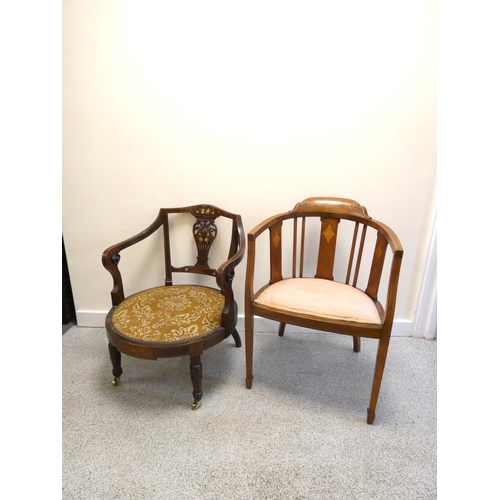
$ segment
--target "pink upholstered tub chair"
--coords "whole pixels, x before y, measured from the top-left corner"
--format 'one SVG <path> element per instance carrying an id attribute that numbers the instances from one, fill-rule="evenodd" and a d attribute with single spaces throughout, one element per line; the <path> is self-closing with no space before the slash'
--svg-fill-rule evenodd
<path id="1" fill-rule="evenodd" d="M 403 248 L 396 234 L 386 225 L 371 218 L 364 207 L 354 200 L 340 198 L 316 197 L 299 202 L 291 211 L 268 218 L 248 233 L 247 265 L 245 299 L 246 387 L 251 389 L 253 380 L 254 315 L 279 322 L 279 335 L 283 337 L 286 324 L 352 336 L 354 352 L 360 352 L 361 337 L 379 339 L 370 401 L 367 412 L 367 424 L 373 423 L 391 335 Z M 258 284 L 256 269 L 260 273 L 264 265 L 270 269 L 267 282 Z M 379 292 L 383 292 L 383 297 L 379 300 Z"/>

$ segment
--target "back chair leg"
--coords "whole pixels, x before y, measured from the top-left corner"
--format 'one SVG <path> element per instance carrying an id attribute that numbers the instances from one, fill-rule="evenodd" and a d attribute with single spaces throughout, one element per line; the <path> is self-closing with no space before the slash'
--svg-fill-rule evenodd
<path id="1" fill-rule="evenodd" d="M 246 387 L 251 390 L 253 379 L 253 352 L 254 334 L 253 330 L 254 326 L 253 315 L 249 314 L 247 310 L 245 317 L 245 337 L 246 371 Z"/>
<path id="2" fill-rule="evenodd" d="M 112 344 L 108 342 L 108 348 L 110 357 L 112 364 L 113 370 L 112 368 L 112 373 L 114 377 L 112 383 L 113 386 L 117 386 L 119 382 L 120 377 L 123 372 L 121 365 L 121 354 L 116 347 Z"/>
<path id="3" fill-rule="evenodd" d="M 374 375 L 370 403 L 367 413 L 367 423 L 372 424 L 375 419 L 375 411 L 377 403 L 387 355 L 390 340 L 390 336 L 379 340 L 378 350 L 377 355 Z"/>
<path id="4" fill-rule="evenodd" d="M 353 348 L 354 352 L 358 353 L 360 352 L 361 344 L 361 338 L 356 336 L 354 336 L 353 339 Z"/>
<path id="5" fill-rule="evenodd" d="M 193 386 L 193 393 L 194 401 L 191 407 L 194 410 L 198 409 L 201 403 L 201 399 L 203 395 L 202 386 L 202 368 L 201 355 L 190 355 L 190 370 L 191 378 Z"/>
<path id="6" fill-rule="evenodd" d="M 239 334 L 236 329 L 235 329 L 233 333 L 232 334 L 233 338 L 235 342 L 236 347 L 239 348 L 242 346 L 242 342 L 240 337 Z"/>
<path id="7" fill-rule="evenodd" d="M 280 322 L 279 327 L 279 331 L 278 333 L 280 337 L 284 336 L 285 329 L 286 325 L 286 323 Z"/>

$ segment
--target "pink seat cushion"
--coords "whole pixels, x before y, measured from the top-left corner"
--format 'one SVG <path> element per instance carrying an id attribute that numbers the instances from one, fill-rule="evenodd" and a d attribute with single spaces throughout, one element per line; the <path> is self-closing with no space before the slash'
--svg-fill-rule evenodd
<path id="1" fill-rule="evenodd" d="M 348 285 L 333 281 L 315 278 L 291 278 L 282 280 L 269 286 L 255 301 L 256 303 L 288 311 L 307 314 L 315 316 L 361 323 L 381 324 L 380 316 L 372 299 L 362 291 Z"/>

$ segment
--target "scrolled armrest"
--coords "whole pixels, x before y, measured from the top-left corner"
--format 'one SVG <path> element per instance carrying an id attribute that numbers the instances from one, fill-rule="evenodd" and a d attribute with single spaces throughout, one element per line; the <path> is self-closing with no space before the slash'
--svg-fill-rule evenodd
<path id="1" fill-rule="evenodd" d="M 224 306 L 222 312 L 222 322 L 229 325 L 232 321 L 236 326 L 237 318 L 237 305 L 234 299 L 234 293 L 232 287 L 232 283 L 235 273 L 235 268 L 242 260 L 244 256 L 246 248 L 246 241 L 241 218 L 237 218 L 234 223 L 233 245 L 230 253 L 230 257 L 218 267 L 216 274 L 216 281 L 225 299 Z"/>
<path id="2" fill-rule="evenodd" d="M 235 268 L 242 260 L 244 256 L 246 248 L 246 243 L 244 231 L 241 219 L 240 218 L 235 221 L 235 229 L 236 247 L 233 254 L 224 262 L 218 267 L 216 279 L 217 283 L 224 295 L 228 294 L 232 297 L 232 282 L 235 272 Z"/>
<path id="3" fill-rule="evenodd" d="M 115 306 L 119 305 L 124 299 L 124 290 L 122 277 L 118 267 L 119 262 L 121 257 L 119 252 L 143 240 L 155 232 L 163 223 L 163 218 L 161 212 L 153 223 L 144 230 L 136 235 L 111 246 L 106 249 L 102 255 L 102 262 L 104 267 L 113 276 L 113 287 L 111 291 L 112 304 Z"/>

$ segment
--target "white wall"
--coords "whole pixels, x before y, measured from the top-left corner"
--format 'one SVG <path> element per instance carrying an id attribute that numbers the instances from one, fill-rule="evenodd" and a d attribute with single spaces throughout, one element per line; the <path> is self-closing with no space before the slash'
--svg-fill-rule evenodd
<path id="1" fill-rule="evenodd" d="M 104 248 L 140 231 L 155 218 L 158 208 L 208 202 L 241 214 L 247 230 L 271 214 L 286 211 L 306 197 L 323 195 L 353 198 L 367 207 L 370 215 L 389 224 L 399 236 L 405 249 L 396 316 L 402 334 L 411 331 L 423 278 L 434 213 L 436 178 L 436 2 L 432 0 L 324 2 L 168 2 L 109 0 L 66 0 L 63 4 L 63 231 L 79 325 L 102 326 L 104 314 L 110 307 L 111 278 L 100 262 Z M 233 284 L 242 312 L 245 261 L 240 266 Z"/>

